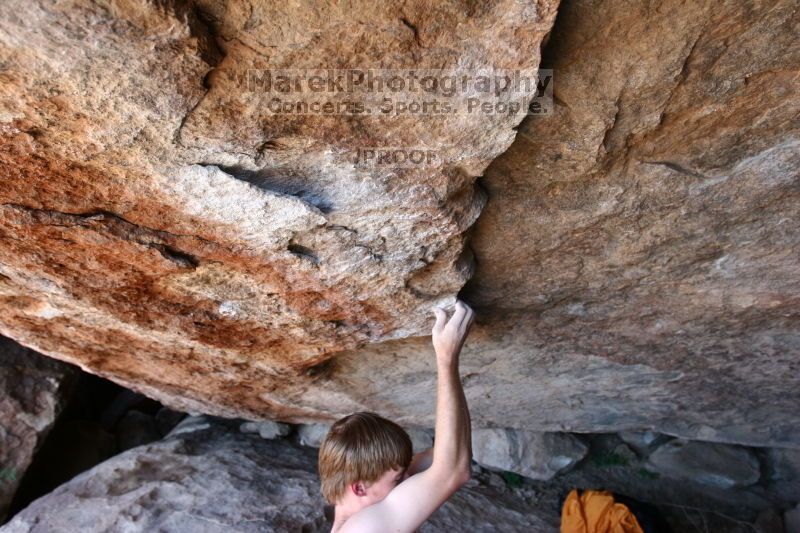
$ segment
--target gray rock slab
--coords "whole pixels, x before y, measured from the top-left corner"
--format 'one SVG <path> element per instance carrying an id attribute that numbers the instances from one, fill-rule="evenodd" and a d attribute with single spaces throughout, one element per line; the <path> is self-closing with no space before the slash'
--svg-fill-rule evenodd
<path id="1" fill-rule="evenodd" d="M 326 520 L 316 467 L 317 453 L 311 448 L 297 445 L 286 439 L 267 440 L 252 434 L 243 434 L 230 422 L 205 418 L 192 420 L 163 440 L 129 450 L 95 467 L 34 502 L 0 529 L 3 533 L 131 533 L 160 531 L 166 533 L 211 533 L 280 531 L 329 532 L 331 524 Z M 551 532 L 557 528 L 559 516 L 539 511 L 523 498 L 498 491 L 476 477 L 463 487 L 420 528 L 421 532 L 450 532 L 457 530 L 488 532 L 502 531 Z"/>
<path id="2" fill-rule="evenodd" d="M 586 455 L 588 448 L 582 441 L 573 435 L 553 433 L 540 433 L 510 429 L 489 428 L 472 430 L 472 443 L 473 459 L 483 466 L 517 473 L 533 479 L 542 480 L 550 479 L 559 473 L 569 469 Z"/>
<path id="3" fill-rule="evenodd" d="M 743 447 L 678 439 L 674 439 L 662 445 L 649 456 L 646 466 L 650 470 L 669 477 L 715 486 L 724 489 L 729 489 L 748 486 L 758 482 L 761 474 L 759 460 L 753 452 Z"/>

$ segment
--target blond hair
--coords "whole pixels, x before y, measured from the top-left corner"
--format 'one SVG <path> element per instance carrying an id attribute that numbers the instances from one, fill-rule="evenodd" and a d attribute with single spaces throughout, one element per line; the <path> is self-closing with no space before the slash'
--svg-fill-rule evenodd
<path id="1" fill-rule="evenodd" d="M 328 504 L 334 505 L 345 495 L 349 485 L 358 481 L 372 483 L 378 480 L 389 470 L 407 468 L 412 459 L 412 444 L 409 436 L 405 430 L 395 423 L 372 412 L 358 412 L 344 417 L 333 424 L 320 447 L 318 465 L 322 493 Z"/>

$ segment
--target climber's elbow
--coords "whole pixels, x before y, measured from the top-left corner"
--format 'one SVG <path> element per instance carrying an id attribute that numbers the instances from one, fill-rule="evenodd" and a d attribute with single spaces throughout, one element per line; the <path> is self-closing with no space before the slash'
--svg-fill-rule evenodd
<path id="1" fill-rule="evenodd" d="M 459 469 L 456 476 L 457 484 L 459 487 L 465 485 L 472 477 L 472 472 L 471 467 L 472 466 L 468 465 Z"/>

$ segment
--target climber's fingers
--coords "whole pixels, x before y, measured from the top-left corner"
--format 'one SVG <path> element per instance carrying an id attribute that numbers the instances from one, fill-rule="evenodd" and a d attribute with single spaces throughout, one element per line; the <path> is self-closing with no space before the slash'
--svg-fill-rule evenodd
<path id="1" fill-rule="evenodd" d="M 463 323 L 463 331 L 468 332 L 474 320 L 475 314 L 474 310 L 468 306 L 467 307 L 468 311 L 465 319 Z"/>
<path id="2" fill-rule="evenodd" d="M 442 331 L 445 325 L 447 316 L 445 312 L 442 308 L 438 307 L 433 307 L 432 310 L 436 318 L 435 323 L 433 327 L 433 332 L 438 333 Z"/>
<path id="3" fill-rule="evenodd" d="M 462 325 L 469 309 L 463 301 L 457 300 L 455 304 L 455 311 L 450 321 L 457 328 L 461 329 Z"/>
<path id="4" fill-rule="evenodd" d="M 475 313 L 473 309 L 467 304 L 460 300 L 457 303 L 464 309 L 464 313 L 463 317 L 458 325 L 458 330 L 464 333 L 468 332 L 471 326 L 474 319 Z"/>

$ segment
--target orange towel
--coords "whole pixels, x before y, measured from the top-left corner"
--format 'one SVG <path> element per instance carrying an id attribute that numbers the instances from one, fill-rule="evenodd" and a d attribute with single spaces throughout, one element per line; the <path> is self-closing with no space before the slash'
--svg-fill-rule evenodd
<path id="1" fill-rule="evenodd" d="M 613 496 L 610 492 L 585 490 L 579 497 L 577 490 L 572 490 L 565 501 L 562 511 L 561 528 L 561 533 L 644 533 L 633 513 L 623 504 L 614 502 Z"/>

